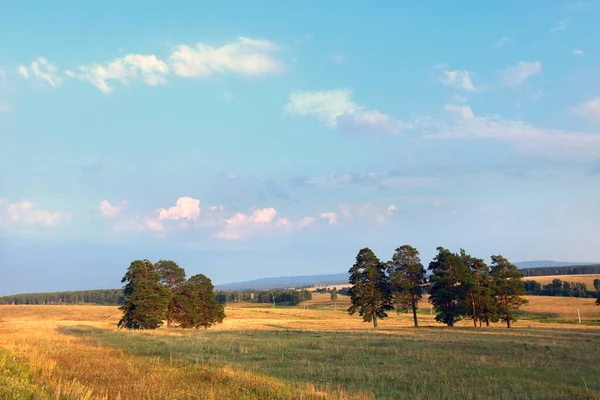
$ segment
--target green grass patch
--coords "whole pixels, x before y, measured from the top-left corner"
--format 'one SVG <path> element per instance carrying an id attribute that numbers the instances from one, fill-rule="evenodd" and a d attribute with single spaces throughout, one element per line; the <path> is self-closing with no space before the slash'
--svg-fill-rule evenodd
<path id="1" fill-rule="evenodd" d="M 60 333 L 77 336 L 95 345 L 120 349 L 128 353 L 178 362 L 231 367 L 277 378 L 292 383 L 309 383 L 322 390 L 372 393 L 378 398 L 462 399 L 466 398 L 525 399 L 600 399 L 600 366 L 597 348 L 600 338 L 599 331 L 546 328 L 523 328 L 507 330 L 475 330 L 471 328 L 425 328 L 388 331 L 308 331 L 284 329 L 269 331 L 183 331 L 184 337 L 168 336 L 155 333 L 104 330 L 87 326 L 60 327 Z"/>

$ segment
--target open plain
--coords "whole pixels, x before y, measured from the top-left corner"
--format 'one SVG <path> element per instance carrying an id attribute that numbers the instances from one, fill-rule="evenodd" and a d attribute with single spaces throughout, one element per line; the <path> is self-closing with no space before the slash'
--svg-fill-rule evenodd
<path id="1" fill-rule="evenodd" d="M 318 293 L 310 303 L 296 307 L 271 306 L 248 303 L 230 304 L 224 323 L 207 330 L 159 329 L 155 331 L 126 331 L 115 328 L 121 312 L 116 307 L 84 305 L 30 306 L 0 306 L 0 398 L 70 399 L 216 398 L 307 399 L 437 398 L 456 399 L 464 398 L 533 399 L 549 398 L 578 399 L 600 399 L 600 357 L 597 352 L 600 335 L 600 309 L 589 299 L 530 297 L 519 321 L 509 330 L 499 323 L 487 329 L 473 328 L 469 320 L 450 330 L 435 322 L 426 302 L 422 303 L 419 329 L 411 327 L 411 315 L 392 313 L 377 330 L 360 319 L 346 315 L 347 298 L 342 295 L 336 306 L 326 300 L 328 295 Z M 584 323 L 568 323 L 578 307 Z M 561 323 L 548 322 L 548 314 Z"/>

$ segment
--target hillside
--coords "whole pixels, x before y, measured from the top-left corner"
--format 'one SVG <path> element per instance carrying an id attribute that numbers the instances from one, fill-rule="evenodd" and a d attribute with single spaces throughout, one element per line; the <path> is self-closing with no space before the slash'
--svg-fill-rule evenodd
<path id="1" fill-rule="evenodd" d="M 277 288 L 295 288 L 319 285 L 331 285 L 348 283 L 348 273 L 340 273 L 338 274 L 317 275 L 297 276 L 271 277 L 258 279 L 249 281 L 228 283 L 220 285 L 216 285 L 215 289 L 224 291 L 235 290 L 252 289 L 263 290 Z"/>

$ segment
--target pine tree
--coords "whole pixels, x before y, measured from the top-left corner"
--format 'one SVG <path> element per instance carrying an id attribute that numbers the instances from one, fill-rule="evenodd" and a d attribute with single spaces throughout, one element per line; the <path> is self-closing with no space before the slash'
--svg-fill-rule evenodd
<path id="1" fill-rule="evenodd" d="M 523 275 L 516 266 L 512 264 L 505 258 L 500 255 L 491 256 L 492 261 L 491 270 L 491 275 L 494 281 L 496 300 L 497 298 L 498 314 L 499 318 L 506 322 L 509 329 L 511 326 L 511 322 L 516 320 L 515 313 L 521 305 L 528 303 L 528 300 L 521 298 L 520 295 L 525 295 L 524 284 L 522 280 Z"/>
<path id="2" fill-rule="evenodd" d="M 480 328 L 484 320 L 489 327 L 489 320 L 498 320 L 495 316 L 496 312 L 496 299 L 494 295 L 493 283 L 490 274 L 489 268 L 483 259 L 476 258 L 471 256 L 463 249 L 460 249 L 460 256 L 463 262 L 472 273 L 472 285 L 465 285 L 466 295 L 466 313 L 473 321 L 475 328 L 478 320 Z"/>
<path id="3" fill-rule="evenodd" d="M 126 273 L 121 282 L 126 284 L 124 288 L 124 303 L 119 309 L 123 311 L 123 318 L 119 321 L 118 326 L 130 329 L 155 329 L 161 325 L 165 315 L 165 311 L 168 303 L 169 297 L 168 291 L 160 284 L 160 276 L 156 271 L 154 266 L 150 260 L 136 260 L 131 263 Z"/>
<path id="4" fill-rule="evenodd" d="M 174 316 L 183 328 L 195 328 L 204 327 L 205 329 L 223 321 L 225 315 L 223 306 L 217 301 L 214 290 L 214 286 L 209 278 L 201 274 L 198 274 L 191 277 L 183 286 L 175 298 Z"/>
<path id="5" fill-rule="evenodd" d="M 352 304 L 348 311 L 351 316 L 358 311 L 364 322 L 372 322 L 376 329 L 378 325 L 377 318 L 382 319 L 388 316 L 386 311 L 393 309 L 392 304 L 392 299 L 391 286 L 385 272 L 385 267 L 376 256 L 369 248 L 362 248 L 356 257 L 356 262 L 349 271 L 350 276 L 349 281 L 352 285 L 350 289 L 350 297 Z"/>
<path id="6" fill-rule="evenodd" d="M 416 249 L 409 245 L 404 245 L 396 249 L 391 261 L 387 264 L 394 297 L 394 304 L 397 310 L 411 310 L 413 314 L 414 326 L 418 327 L 417 311 L 418 307 L 418 302 L 422 299 L 423 293 L 423 285 L 425 282 L 425 270 L 420 260 L 419 253 Z"/>
<path id="7" fill-rule="evenodd" d="M 160 276 L 162 285 L 169 291 L 169 300 L 166 312 L 167 326 L 170 330 L 174 317 L 175 297 L 185 282 L 185 270 L 179 266 L 176 262 L 168 260 L 160 260 L 155 265 L 156 270 Z"/>
<path id="8" fill-rule="evenodd" d="M 466 298 L 467 288 L 473 284 L 473 278 L 471 272 L 465 265 L 460 256 L 442 247 L 437 247 L 438 253 L 434 259 L 429 265 L 428 270 L 432 271 L 430 294 L 429 300 L 437 314 L 435 318 L 437 322 L 443 322 L 450 328 L 466 314 Z"/>

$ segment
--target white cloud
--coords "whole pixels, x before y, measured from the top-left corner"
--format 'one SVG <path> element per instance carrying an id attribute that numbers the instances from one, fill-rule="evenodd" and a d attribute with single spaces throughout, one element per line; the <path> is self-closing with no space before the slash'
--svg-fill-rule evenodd
<path id="1" fill-rule="evenodd" d="M 303 228 L 314 225 L 317 221 L 317 218 L 315 217 L 310 217 L 306 216 L 308 217 L 303 217 L 298 223 L 298 227 L 301 228 Z"/>
<path id="2" fill-rule="evenodd" d="M 336 89 L 332 90 L 309 92 L 295 92 L 290 95 L 290 101 L 284 106 L 284 112 L 291 115 L 308 116 L 314 117 L 330 128 L 336 128 L 355 129 L 393 133 L 398 133 L 400 128 L 404 126 L 401 122 L 395 120 L 389 116 L 377 110 L 367 110 L 351 100 L 352 91 L 349 89 Z"/>
<path id="3" fill-rule="evenodd" d="M 572 50 L 572 54 L 574 55 L 581 56 L 585 55 L 585 52 L 581 49 L 575 48 Z"/>
<path id="4" fill-rule="evenodd" d="M 169 72 L 169 68 L 165 62 L 159 59 L 154 55 L 130 54 L 117 59 L 105 65 L 91 65 L 80 67 L 82 72 L 78 77 L 90 83 L 106 94 L 114 89 L 108 84 L 112 81 L 118 81 L 124 84 L 128 84 L 135 80 L 140 79 L 145 83 L 149 85 L 158 85 L 166 83 L 166 76 Z M 71 75 L 75 75 L 70 71 Z"/>
<path id="5" fill-rule="evenodd" d="M 376 110 L 371 110 L 369 111 L 361 111 L 351 114 L 339 116 L 336 122 L 338 126 L 351 129 L 356 128 L 369 131 L 396 134 L 400 133 L 400 126 L 405 126 L 387 115 Z"/>
<path id="6" fill-rule="evenodd" d="M 70 218 L 69 213 L 52 212 L 34 207 L 33 203 L 26 201 L 21 201 L 16 203 L 8 204 L 5 209 L 5 212 L 9 220 L 16 223 L 31 225 L 43 225 L 50 226 L 54 225 L 61 220 Z"/>
<path id="7" fill-rule="evenodd" d="M 505 68 L 501 73 L 501 79 L 504 84 L 508 86 L 517 86 L 523 84 L 527 79 L 540 73 L 542 67 L 540 61 L 528 62 L 521 61 L 517 65 Z"/>
<path id="8" fill-rule="evenodd" d="M 424 138 L 429 139 L 473 139 L 507 141 L 515 144 L 517 148 L 528 153 L 557 156 L 582 158 L 587 157 L 596 158 L 600 152 L 600 134 L 593 134 L 552 129 L 540 128 L 518 120 L 510 120 L 495 116 L 488 116 L 482 117 L 474 116 L 469 119 L 459 118 L 455 121 L 448 123 L 437 121 L 428 121 L 427 125 L 423 126 Z"/>
<path id="9" fill-rule="evenodd" d="M 198 78 L 207 77 L 214 74 L 227 72 L 250 76 L 277 74 L 281 72 L 283 68 L 281 62 L 269 54 L 278 50 L 278 46 L 268 41 L 239 37 L 236 42 L 224 45 L 220 47 L 215 47 L 202 43 L 198 43 L 193 47 L 186 45 L 179 45 L 169 57 L 169 64 L 174 74 L 181 77 L 190 78 L 194 77 Z"/>
<path id="10" fill-rule="evenodd" d="M 105 200 L 101 200 L 103 201 L 100 201 L 99 208 L 100 212 L 103 217 L 110 218 L 114 217 L 123 210 L 126 205 L 126 202 L 122 202 L 121 204 L 117 205 L 111 205 L 109 201 Z"/>
<path id="11" fill-rule="evenodd" d="M 495 48 L 500 48 L 507 44 L 512 40 L 511 38 L 507 36 L 504 36 L 500 38 L 494 45 Z"/>
<path id="12" fill-rule="evenodd" d="M 588 101 L 577 106 L 571 108 L 571 111 L 593 121 L 600 122 L 600 97 L 596 98 L 593 98 Z"/>
<path id="13" fill-rule="evenodd" d="M 31 63 L 29 68 L 22 65 L 18 67 L 18 72 L 20 76 L 26 79 L 33 76 L 43 81 L 56 88 L 62 82 L 62 78 L 59 75 L 59 69 L 53 64 L 48 61 L 43 57 L 39 57 Z"/>
<path id="14" fill-rule="evenodd" d="M 444 108 L 445 108 L 446 111 L 457 114 L 463 119 L 467 120 L 475 118 L 474 114 L 472 110 L 469 105 L 464 105 L 446 104 Z"/>
<path id="15" fill-rule="evenodd" d="M 466 91 L 470 92 L 477 91 L 472 81 L 471 77 L 472 73 L 466 70 L 449 70 L 445 69 L 443 73 L 444 74 L 441 81 L 445 85 L 460 88 Z"/>
<path id="16" fill-rule="evenodd" d="M 550 29 L 551 32 L 555 32 L 562 31 L 566 29 L 567 29 L 569 21 L 567 20 L 560 20 L 554 27 Z"/>
<path id="17" fill-rule="evenodd" d="M 348 219 L 363 220 L 369 222 L 374 222 L 380 225 L 386 224 L 390 218 L 395 214 L 396 206 L 391 204 L 386 207 L 377 205 L 371 202 L 360 204 L 350 204 L 346 203 L 340 204 L 340 212 L 343 217 Z"/>
<path id="18" fill-rule="evenodd" d="M 296 92 L 291 94 L 289 103 L 284 108 L 285 112 L 293 115 L 310 116 L 317 118 L 331 128 L 337 127 L 337 118 L 344 115 L 352 114 L 363 109 L 359 105 L 355 103 L 350 99 L 352 92 L 350 89 L 338 89 L 313 92 Z"/>
<path id="19" fill-rule="evenodd" d="M 319 216 L 320 218 L 325 219 L 329 222 L 327 223 L 331 225 L 337 224 L 338 220 L 338 215 L 335 213 L 331 212 L 327 212 L 325 213 L 321 213 Z"/>
<path id="20" fill-rule="evenodd" d="M 200 215 L 200 200 L 189 197 L 179 197 L 176 202 L 176 205 L 167 209 L 161 209 L 158 211 L 159 215 L 158 220 L 178 220 L 183 219 L 194 220 L 194 221 L 198 219 Z"/>
<path id="21" fill-rule="evenodd" d="M 255 210 L 250 214 L 236 213 L 230 218 L 225 220 L 225 228 L 214 235 L 215 237 L 226 240 L 233 240 L 240 239 L 247 236 L 263 233 L 267 230 L 278 227 L 276 220 L 274 224 L 274 219 L 277 213 L 274 208 L 264 208 Z M 286 227 L 286 222 L 279 222 L 279 227 Z"/>

